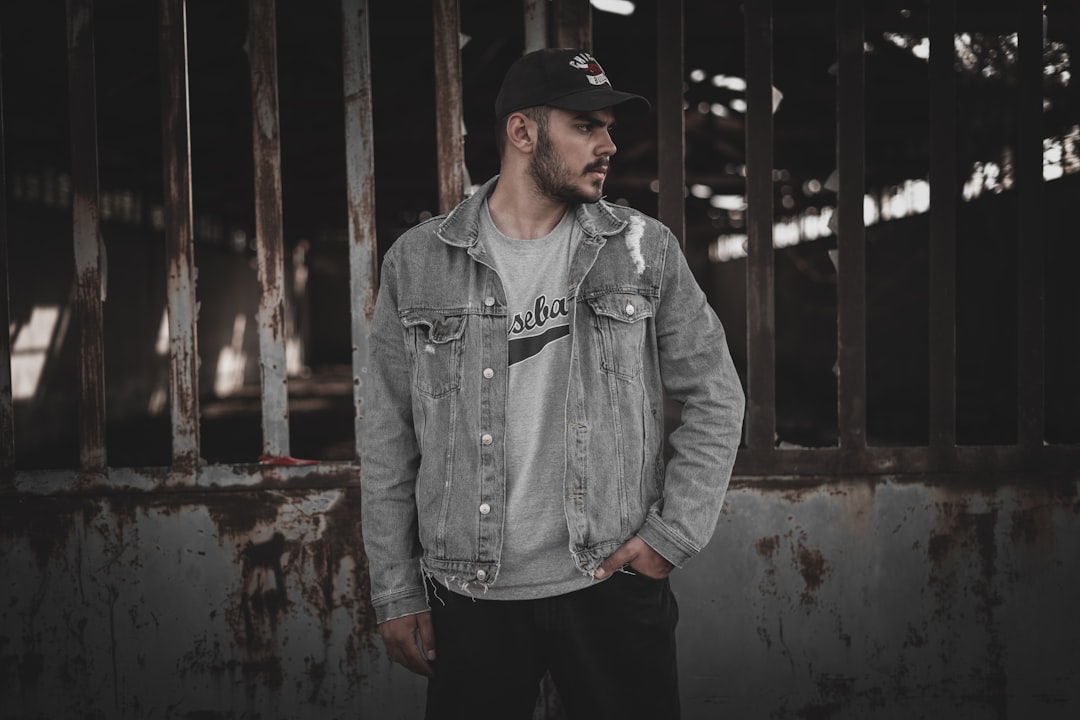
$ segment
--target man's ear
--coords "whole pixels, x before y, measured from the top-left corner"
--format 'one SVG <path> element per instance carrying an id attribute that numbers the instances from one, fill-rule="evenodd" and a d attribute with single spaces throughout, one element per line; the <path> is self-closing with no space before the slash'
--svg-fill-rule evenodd
<path id="1" fill-rule="evenodd" d="M 537 124 L 521 112 L 514 112 L 507 117 L 505 131 L 507 135 L 507 142 L 521 152 L 526 153 L 531 153 L 535 146 L 537 131 Z"/>

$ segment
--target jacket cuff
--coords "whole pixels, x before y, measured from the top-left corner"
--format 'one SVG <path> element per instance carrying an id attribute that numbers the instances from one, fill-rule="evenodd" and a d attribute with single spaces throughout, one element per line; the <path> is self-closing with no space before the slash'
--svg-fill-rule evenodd
<path id="1" fill-rule="evenodd" d="M 387 598 L 382 598 L 373 601 L 377 623 L 382 623 L 386 621 L 409 615 L 415 614 L 429 610 L 425 589 L 421 587 L 397 593 Z"/>
<path id="2" fill-rule="evenodd" d="M 654 513 L 650 513 L 646 518 L 644 525 L 638 530 L 637 535 L 654 550 L 674 565 L 681 568 L 686 562 L 701 550 L 670 528 Z"/>

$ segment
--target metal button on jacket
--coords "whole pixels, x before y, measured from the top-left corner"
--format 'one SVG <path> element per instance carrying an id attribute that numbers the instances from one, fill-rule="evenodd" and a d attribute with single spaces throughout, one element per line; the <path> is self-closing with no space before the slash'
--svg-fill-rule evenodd
<path id="1" fill-rule="evenodd" d="M 488 515 L 491 509 L 489 503 L 482 503 L 479 507 L 479 512 L 483 515 Z"/>
<path id="2" fill-rule="evenodd" d="M 484 299 L 484 302 L 485 306 L 490 307 L 494 306 L 495 302 L 495 301 L 494 297 L 490 296 L 489 296 Z"/>
<path id="3" fill-rule="evenodd" d="M 493 369 L 489 368 L 485 368 L 482 373 L 484 378 L 489 379 L 493 378 L 494 374 Z"/>
<path id="4" fill-rule="evenodd" d="M 489 434 L 484 434 L 481 439 L 482 445 L 491 445 L 493 442 L 493 437 Z"/>
<path id="5" fill-rule="evenodd" d="M 625 308 L 625 312 L 629 315 L 633 315 L 636 311 L 634 305 L 628 302 Z"/>
<path id="6" fill-rule="evenodd" d="M 476 570 L 476 578 L 481 581 L 485 579 L 487 575 L 486 571 L 482 569 Z"/>

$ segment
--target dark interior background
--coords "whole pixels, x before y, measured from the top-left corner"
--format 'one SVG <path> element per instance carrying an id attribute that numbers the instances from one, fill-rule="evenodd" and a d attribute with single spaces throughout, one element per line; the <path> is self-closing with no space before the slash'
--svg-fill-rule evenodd
<path id="1" fill-rule="evenodd" d="M 160 394 L 169 363 L 155 348 L 165 301 L 159 76 L 156 4 L 137 0 L 99 0 L 94 7 L 102 230 L 108 258 L 108 297 L 105 307 L 109 465 L 168 465 L 170 422 Z M 302 360 L 290 386 L 293 455 L 327 460 L 353 457 L 340 6 L 336 2 L 279 0 L 277 20 L 284 218 L 293 335 L 302 341 Z M 70 329 L 72 266 L 70 156 L 64 3 L 23 0 L 4 3 L 0 11 L 12 335 L 30 324 L 35 308 L 58 307 L 34 394 L 16 400 L 16 460 L 19 468 L 76 466 L 74 333 Z M 1016 2 L 958 0 L 957 86 L 958 170 L 963 187 L 957 187 L 957 431 L 960 444 L 1012 444 L 1016 438 L 1017 248 L 1032 230 L 1019 227 L 1009 165 L 1017 135 Z M 227 393 L 215 388 L 225 347 L 255 348 L 254 213 L 246 2 L 188 1 L 192 161 L 200 317 L 202 453 L 211 462 L 253 461 L 260 449 L 257 361 L 250 358 Z M 716 239 L 746 233 L 744 210 L 714 199 L 744 194 L 744 120 L 738 83 L 713 82 L 713 77 L 745 78 L 741 3 L 685 0 L 687 256 L 725 325 L 739 370 L 745 375 L 745 261 L 715 259 Z M 1072 0 L 1046 0 L 1043 137 L 1060 144 L 1059 175 L 1043 185 L 1041 233 L 1045 244 L 1047 442 L 1080 442 L 1080 296 L 1074 279 L 1078 257 L 1074 208 L 1080 195 L 1080 101 L 1072 58 L 1080 44 L 1080 5 Z M 928 215 L 925 211 L 873 222 L 867 229 L 868 420 L 871 444 L 922 445 L 928 440 Z M 432 19 L 427 3 L 371 2 L 377 229 L 380 252 L 403 230 L 437 211 Z M 774 0 L 774 85 L 784 96 L 775 114 L 775 205 L 777 221 L 823 217 L 837 201 L 827 182 L 836 165 L 835 3 L 821 0 Z M 836 237 L 828 233 L 776 251 L 777 441 L 813 447 L 836 444 L 836 270 L 829 256 Z M 879 199 L 929 174 L 928 64 L 918 47 L 928 33 L 927 0 L 885 0 L 866 4 L 866 190 Z M 468 0 L 461 7 L 465 158 L 472 184 L 497 172 L 492 107 L 502 73 L 523 50 L 521 4 L 495 0 Z M 594 52 L 618 88 L 656 97 L 655 0 L 645 0 L 627 17 L 593 11 Z M 620 127 L 607 198 L 656 214 L 656 113 Z"/>

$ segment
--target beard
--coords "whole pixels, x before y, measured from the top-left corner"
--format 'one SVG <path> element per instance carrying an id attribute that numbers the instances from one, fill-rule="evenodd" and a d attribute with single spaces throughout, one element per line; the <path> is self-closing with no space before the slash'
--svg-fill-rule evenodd
<path id="1" fill-rule="evenodd" d="M 529 173 L 539 191 L 544 195 L 558 201 L 573 204 L 598 202 L 602 195 L 602 181 L 597 180 L 592 182 L 596 193 L 587 193 L 573 183 L 574 174 L 556 153 L 549 139 L 546 128 L 542 128 L 538 134 L 536 147 L 529 164 Z M 582 175 L 608 165 L 607 159 L 603 158 L 595 161 L 584 168 Z"/>

